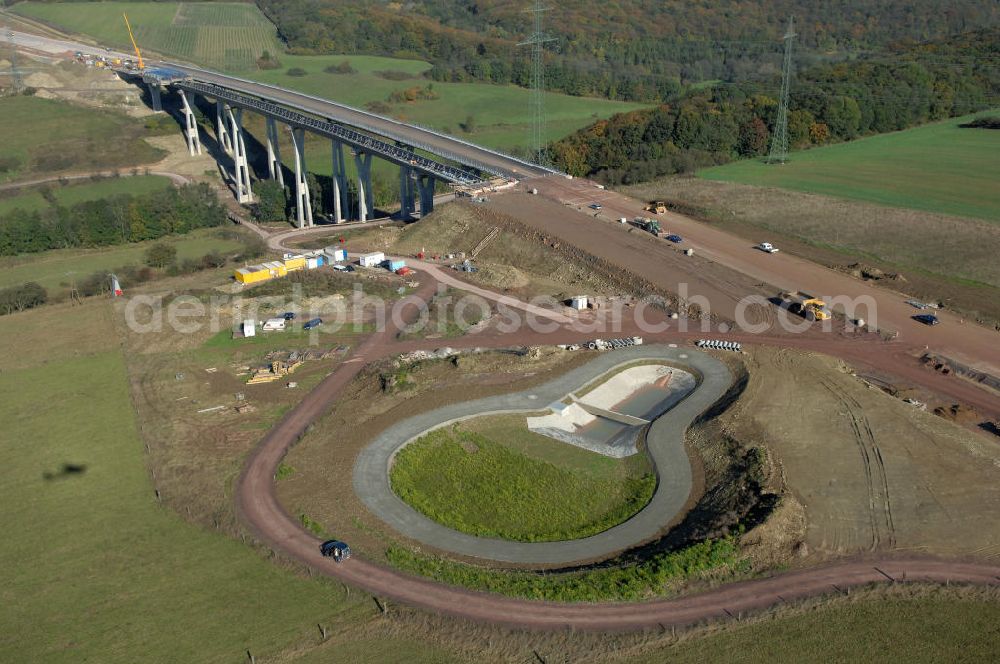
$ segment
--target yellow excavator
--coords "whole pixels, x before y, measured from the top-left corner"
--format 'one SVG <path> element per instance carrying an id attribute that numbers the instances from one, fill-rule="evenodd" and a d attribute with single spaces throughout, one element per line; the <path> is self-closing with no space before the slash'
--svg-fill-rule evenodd
<path id="1" fill-rule="evenodd" d="M 651 212 L 655 214 L 664 214 L 667 210 L 665 202 L 661 201 L 653 201 L 648 203 L 645 207 L 645 211 Z"/>
<path id="2" fill-rule="evenodd" d="M 140 50 L 135 40 L 127 15 L 123 13 L 124 20 L 129 34 L 130 39 L 137 57 L 137 67 L 140 71 L 144 69 L 144 64 Z"/>

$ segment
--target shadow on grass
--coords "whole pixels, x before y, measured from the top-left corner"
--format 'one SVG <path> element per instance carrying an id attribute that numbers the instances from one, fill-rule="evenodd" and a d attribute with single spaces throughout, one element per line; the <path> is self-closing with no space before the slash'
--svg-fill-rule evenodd
<path id="1" fill-rule="evenodd" d="M 59 480 L 81 475 L 87 471 L 87 465 L 79 464 L 64 463 L 59 470 L 55 472 L 47 471 L 43 472 L 42 476 L 44 480 L 49 481 Z"/>

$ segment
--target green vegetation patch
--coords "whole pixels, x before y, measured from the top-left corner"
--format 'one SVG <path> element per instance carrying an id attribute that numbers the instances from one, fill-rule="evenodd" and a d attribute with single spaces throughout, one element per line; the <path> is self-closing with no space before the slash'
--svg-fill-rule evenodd
<path id="1" fill-rule="evenodd" d="M 177 260 L 195 259 L 213 251 L 227 254 L 239 251 L 243 245 L 230 231 L 224 234 L 218 229 L 199 229 L 184 236 L 103 248 L 87 249 L 83 248 L 51 250 L 35 254 L 18 256 L 0 257 L 0 287 L 35 281 L 53 293 L 68 290 L 71 283 L 80 281 L 92 273 L 103 270 L 109 271 L 125 265 L 143 265 L 146 251 L 157 242 L 167 242 L 177 249 Z M 129 289 L 130 284 L 122 283 L 123 288 Z"/>
<path id="2" fill-rule="evenodd" d="M 28 2 L 17 5 L 14 11 L 24 16 L 37 19 L 66 30 L 90 36 L 102 43 L 131 52 L 131 45 L 122 14 L 127 13 L 140 49 L 154 51 L 223 70 L 231 71 L 251 69 L 266 50 L 273 54 L 281 51 L 275 28 L 254 4 L 246 3 L 109 2 L 89 3 L 52 3 Z"/>
<path id="3" fill-rule="evenodd" d="M 649 656 L 631 658 L 636 663 L 693 663 L 738 661 L 773 662 L 980 662 L 992 660 L 1000 647 L 1000 603 L 982 598 L 961 598 L 938 591 L 920 594 L 909 591 L 918 596 L 839 601 L 813 609 L 743 625 L 730 623 L 722 632 L 683 641 Z"/>
<path id="4" fill-rule="evenodd" d="M 727 575 L 740 570 L 741 566 L 736 538 L 728 537 L 720 540 L 708 540 L 677 551 L 658 555 L 647 561 L 631 566 L 601 568 L 579 572 L 552 574 L 484 568 L 425 555 L 397 546 L 390 547 L 386 552 L 389 562 L 397 568 L 445 583 L 517 597 L 540 600 L 572 602 L 593 602 L 614 600 L 633 601 L 661 595 L 673 584 L 692 579 L 716 575 Z"/>
<path id="5" fill-rule="evenodd" d="M 523 541 L 554 541 L 576 539 L 599 533 L 629 518 L 649 502 L 655 488 L 655 478 L 641 462 L 633 459 L 615 460 L 534 434 L 526 429 L 522 417 L 519 427 L 499 418 L 482 418 L 493 422 L 475 424 L 479 432 L 459 425 L 430 432 L 401 450 L 396 456 L 391 472 L 392 489 L 414 508 L 437 522 L 469 534 Z"/>
<path id="6" fill-rule="evenodd" d="M 148 175 L 142 175 L 118 178 L 109 178 L 92 181 L 69 181 L 65 184 L 54 182 L 6 197 L 0 197 L 0 215 L 18 208 L 33 211 L 40 211 L 55 205 L 67 207 L 80 203 L 125 194 L 139 196 L 168 188 L 171 184 L 170 179 L 164 176 Z"/>
<path id="7" fill-rule="evenodd" d="M 36 97 L 17 96 L 0 99 L 0 134 L 3 138 L 3 155 L 0 161 L 0 182 L 23 178 L 33 174 L 49 175 L 53 172 L 99 170 L 122 168 L 156 162 L 164 156 L 163 152 L 141 139 L 148 132 L 141 122 L 121 114 L 71 105 L 63 102 Z"/>
<path id="8" fill-rule="evenodd" d="M 430 82 L 419 77 L 431 67 L 424 61 L 371 56 L 344 55 L 312 56 L 281 55 L 282 69 L 252 72 L 250 78 L 362 108 L 370 105 L 376 112 L 451 133 L 489 147 L 512 149 L 526 144 L 531 120 L 530 90 L 514 86 L 473 83 Z M 547 121 L 547 139 L 555 140 L 596 120 L 643 107 L 638 104 L 550 93 L 545 98 Z M 427 90 L 428 84 L 433 97 L 406 102 L 393 101 L 415 87 Z M 346 61 L 354 72 L 332 74 L 326 69 L 339 67 Z M 472 118 L 468 133 L 462 128 Z M 414 79 L 400 79 L 403 74 L 410 74 Z M 289 76 L 289 69 L 300 70 Z M 388 77 L 385 72 L 400 72 Z"/>
<path id="9" fill-rule="evenodd" d="M 781 165 L 768 165 L 759 160 L 747 160 L 700 171 L 699 176 L 709 179 L 789 189 L 871 202 L 891 206 L 977 218 L 1000 222 L 1000 189 L 997 185 L 996 173 L 1000 165 L 1000 132 L 965 130 L 958 125 L 971 122 L 976 116 L 964 117 L 889 134 L 878 135 L 849 142 L 791 154 L 788 163 Z"/>
<path id="10" fill-rule="evenodd" d="M 0 319 L 0 339 L 24 339 L 30 350 L 17 358 L 29 363 L 0 372 L 0 414 L 6 426 L 0 449 L 0 528 L 6 534 L 0 546 L 0 562 L 6 574 L 2 595 L 4 632 L 0 640 L 0 662 L 55 661 L 227 661 L 246 657 L 246 650 L 272 661 L 285 648 L 313 643 L 316 623 L 349 620 L 344 614 L 358 608 L 330 583 L 295 575 L 240 542 L 183 522 L 178 516 L 157 504 L 137 429 L 123 358 L 118 349 L 108 303 L 97 302 L 59 312 L 68 325 L 51 326 L 55 315 L 41 310 Z"/>

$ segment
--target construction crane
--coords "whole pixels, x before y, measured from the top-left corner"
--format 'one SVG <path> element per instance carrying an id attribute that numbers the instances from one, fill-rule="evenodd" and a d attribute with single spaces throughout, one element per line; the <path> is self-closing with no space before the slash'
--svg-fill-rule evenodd
<path id="1" fill-rule="evenodd" d="M 144 69 L 144 65 L 140 50 L 135 40 L 127 15 L 123 13 L 123 15 L 130 39 L 137 56 L 138 66 L 139 71 Z"/>

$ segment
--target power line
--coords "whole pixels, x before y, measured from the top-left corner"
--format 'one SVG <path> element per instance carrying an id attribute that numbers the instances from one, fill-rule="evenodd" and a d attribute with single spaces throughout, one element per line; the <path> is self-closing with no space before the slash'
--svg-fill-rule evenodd
<path id="1" fill-rule="evenodd" d="M 543 31 L 543 16 L 545 11 L 550 11 L 552 7 L 542 7 L 542 0 L 535 0 L 534 7 L 525 11 L 533 14 L 534 22 L 534 30 L 527 40 L 520 42 L 517 46 L 532 45 L 532 91 L 530 100 L 532 115 L 532 120 L 529 141 L 529 147 L 530 159 L 542 166 L 547 161 L 545 153 L 546 118 L 544 106 L 544 96 L 545 92 L 544 75 L 543 44 L 547 42 L 555 41 L 555 38 L 547 36 Z"/>
<path id="2" fill-rule="evenodd" d="M 794 29 L 794 17 L 790 15 L 787 31 L 783 39 L 785 44 L 782 74 L 782 83 L 777 118 L 767 163 L 785 163 L 787 159 L 788 147 L 788 114 L 792 61 L 792 44 L 796 35 Z"/>

